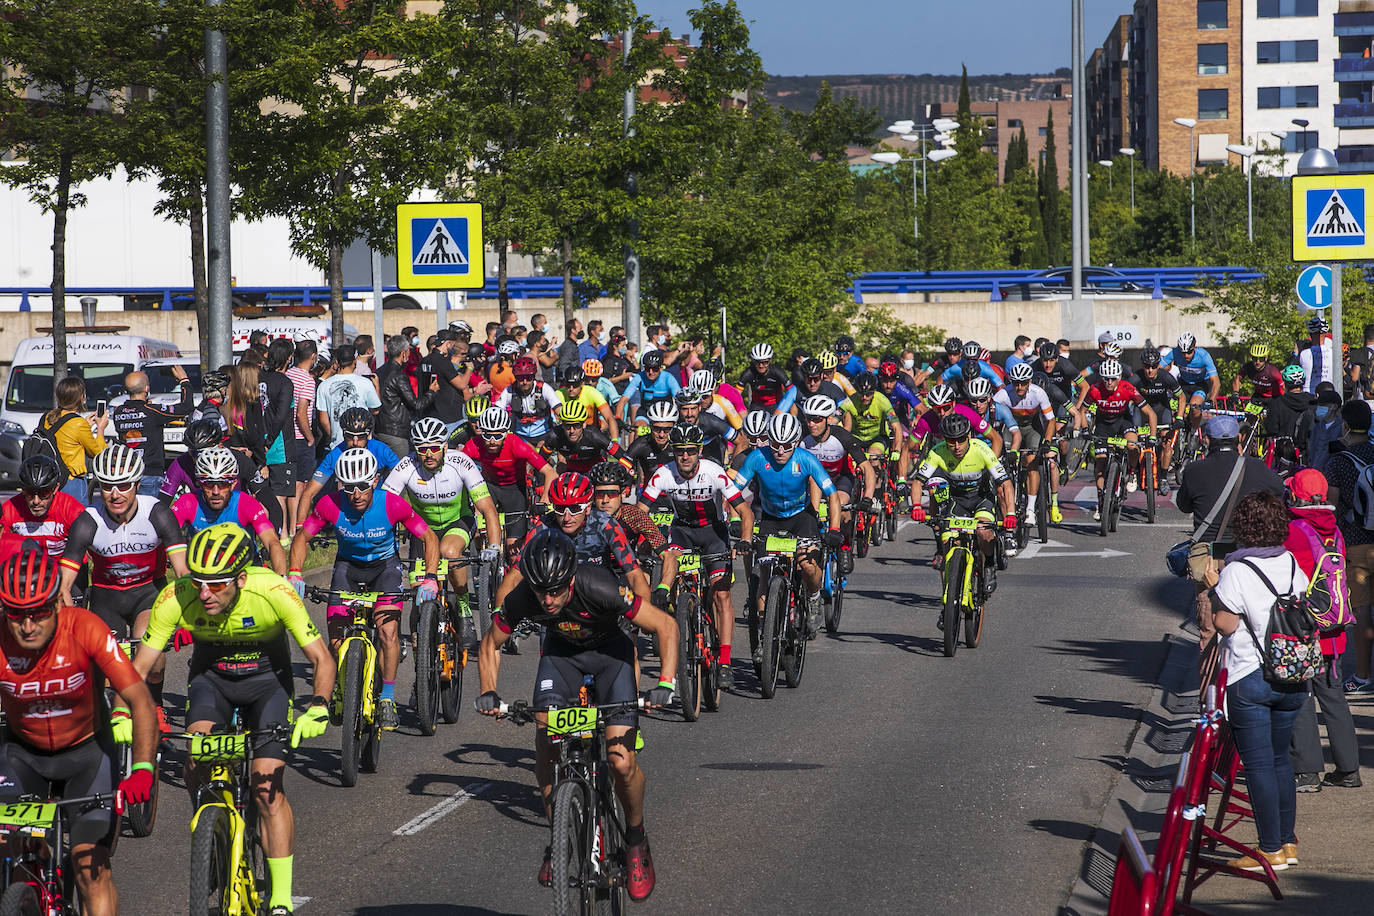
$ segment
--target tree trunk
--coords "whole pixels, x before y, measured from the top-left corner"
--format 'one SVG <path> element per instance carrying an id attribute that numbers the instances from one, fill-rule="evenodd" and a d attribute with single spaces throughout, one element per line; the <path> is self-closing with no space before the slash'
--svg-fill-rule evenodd
<path id="1" fill-rule="evenodd" d="M 509 309 L 509 295 L 507 286 L 508 270 L 508 260 L 509 240 L 501 239 L 497 244 L 498 261 L 498 288 L 499 310 L 498 321 Z"/>
<path id="2" fill-rule="evenodd" d="M 330 303 L 331 329 L 332 347 L 336 348 L 344 343 L 344 329 L 342 277 L 342 266 L 343 246 L 337 243 L 330 243 L 328 250 L 328 279 Z"/>
<path id="3" fill-rule="evenodd" d="M 564 237 L 561 242 L 561 261 L 563 285 L 562 293 L 563 301 L 563 314 L 565 328 L 573 319 L 573 292 L 572 285 L 573 255 L 572 242 L 569 237 Z"/>
<path id="4" fill-rule="evenodd" d="M 52 330 L 54 345 L 54 405 L 56 396 L 55 386 L 57 382 L 66 377 L 68 371 L 65 303 L 65 241 L 68 217 L 73 154 L 69 151 L 64 151 L 60 158 L 55 191 L 55 196 L 52 250 L 53 258 L 53 268 L 51 285 L 52 307 Z"/>
<path id="5" fill-rule="evenodd" d="M 205 248 L 204 203 L 203 191 L 198 185 L 191 197 L 188 222 L 191 242 L 191 260 L 193 284 L 193 300 L 198 328 L 198 341 L 202 372 L 209 371 L 212 367 L 208 366 L 209 354 L 209 323 L 207 270 Z"/>

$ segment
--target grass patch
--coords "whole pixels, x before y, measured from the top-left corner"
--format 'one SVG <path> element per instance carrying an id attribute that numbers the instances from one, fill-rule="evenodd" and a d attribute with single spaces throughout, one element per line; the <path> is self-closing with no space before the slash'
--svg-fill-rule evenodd
<path id="1" fill-rule="evenodd" d="M 305 571 L 325 566 L 333 566 L 336 556 L 336 546 L 332 544 L 324 548 L 310 547 L 301 569 Z"/>

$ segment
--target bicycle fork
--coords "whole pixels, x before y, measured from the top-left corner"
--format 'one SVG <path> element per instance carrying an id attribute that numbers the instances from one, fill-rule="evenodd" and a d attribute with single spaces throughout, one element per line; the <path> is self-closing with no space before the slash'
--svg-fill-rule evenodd
<path id="1" fill-rule="evenodd" d="M 223 916 L 246 916 L 257 913 L 262 902 L 246 850 L 246 822 L 226 793 L 213 801 L 202 804 L 193 815 L 190 828 L 193 834 L 202 815 L 210 811 L 221 809 L 226 813 L 230 829 L 227 852 L 229 857 L 227 872 L 231 877 L 230 886 L 221 889 L 224 905 Z M 223 790 L 216 790 L 216 795 Z"/>
<path id="2" fill-rule="evenodd" d="M 357 642 L 362 645 L 363 653 L 362 718 L 371 723 L 376 722 L 376 701 L 375 692 L 378 663 L 378 650 L 372 641 L 363 635 L 353 635 L 345 638 L 339 648 L 339 665 L 337 679 L 338 684 L 346 683 L 345 661 L 351 643 Z"/>

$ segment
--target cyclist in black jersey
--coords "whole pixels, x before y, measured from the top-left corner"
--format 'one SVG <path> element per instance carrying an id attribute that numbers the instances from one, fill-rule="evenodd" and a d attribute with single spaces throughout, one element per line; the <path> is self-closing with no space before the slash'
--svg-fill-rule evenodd
<path id="1" fill-rule="evenodd" d="M 594 466 L 608 459 L 620 461 L 628 468 L 631 461 L 620 446 L 599 427 L 587 425 L 590 415 L 585 406 L 577 401 L 568 401 L 561 405 L 558 414 L 558 424 L 551 428 L 540 449 L 551 458 L 556 458 L 560 469 L 585 474 Z"/>
<path id="2" fill-rule="evenodd" d="M 746 403 L 752 408 L 773 409 L 777 407 L 790 384 L 787 375 L 782 369 L 772 365 L 773 349 L 769 344 L 764 343 L 754 346 L 750 352 L 750 366 L 740 377 L 739 386 L 745 394 Z"/>
<path id="3" fill-rule="evenodd" d="M 1140 354 L 1140 367 L 1129 379 L 1155 414 L 1158 429 L 1167 431 L 1181 414 L 1182 389 L 1178 380 L 1168 371 L 1160 366 L 1161 358 L 1157 348 L 1147 347 Z M 1166 449 L 1168 436 L 1162 432 L 1156 444 L 1156 468 L 1167 468 Z M 1157 493 L 1162 496 L 1168 494 L 1169 488 L 1161 472 L 1157 481 Z M 1135 422 L 1138 427 L 1145 421 L 1141 411 L 1135 410 Z"/>
<path id="4" fill-rule="evenodd" d="M 649 433 L 636 439 L 629 447 L 626 455 L 638 477 L 640 485 L 646 482 L 659 467 L 674 459 L 669 441 L 669 433 L 680 417 L 677 408 L 673 401 L 660 401 L 650 406 L 646 414 L 649 424 Z"/>

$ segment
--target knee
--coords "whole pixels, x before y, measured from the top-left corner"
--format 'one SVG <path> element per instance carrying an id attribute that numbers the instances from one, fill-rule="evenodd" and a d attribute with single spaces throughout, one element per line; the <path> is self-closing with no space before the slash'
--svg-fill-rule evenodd
<path id="1" fill-rule="evenodd" d="M 629 781 L 638 769 L 636 757 L 632 752 L 620 751 L 613 751 L 607 756 L 615 778 L 622 783 Z"/>

